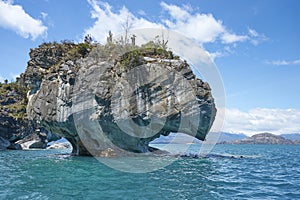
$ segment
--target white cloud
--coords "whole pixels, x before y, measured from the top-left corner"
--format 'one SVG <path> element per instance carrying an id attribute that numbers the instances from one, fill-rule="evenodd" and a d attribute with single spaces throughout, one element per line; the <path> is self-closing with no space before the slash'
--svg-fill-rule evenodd
<path id="1" fill-rule="evenodd" d="M 191 16 L 187 10 L 174 5 L 170 5 L 165 3 L 166 2 L 161 2 L 161 7 L 169 12 L 169 13 L 173 19 L 178 20 L 186 20 L 191 17 Z"/>
<path id="2" fill-rule="evenodd" d="M 296 59 L 298 60 L 289 61 L 285 60 L 278 60 L 270 61 L 266 61 L 266 64 L 279 66 L 290 65 L 300 65 L 300 59 Z"/>
<path id="3" fill-rule="evenodd" d="M 48 13 L 42 12 L 41 13 L 42 19 L 44 19 L 44 20 L 48 17 Z"/>
<path id="4" fill-rule="evenodd" d="M 249 39 L 251 43 L 255 46 L 256 46 L 261 43 L 269 39 L 263 34 L 260 34 L 256 31 L 254 29 L 248 28 Z"/>
<path id="5" fill-rule="evenodd" d="M 258 37 L 259 35 L 254 29 L 248 28 L 248 31 L 250 35 L 254 37 Z"/>
<path id="6" fill-rule="evenodd" d="M 218 58 L 230 55 L 235 53 L 234 49 L 235 45 L 226 45 L 228 46 L 224 46 L 223 49 L 219 49 L 218 51 L 212 52 L 207 52 L 212 60 L 214 61 L 217 57 Z"/>
<path id="7" fill-rule="evenodd" d="M 276 134 L 291 133 L 300 133 L 300 110 L 292 109 L 273 109 L 261 108 L 257 108 L 246 112 L 241 111 L 237 109 L 226 109 L 225 120 L 223 131 L 237 133 L 244 133 L 248 135 L 251 135 L 264 132 L 268 132 Z"/>
<path id="8" fill-rule="evenodd" d="M 104 42 L 110 30 L 114 33 L 118 34 L 124 32 L 124 28 L 123 27 L 127 20 L 130 24 L 132 29 L 137 28 L 157 28 L 161 27 L 161 25 L 149 21 L 143 18 L 139 18 L 135 16 L 125 7 L 124 7 L 117 12 L 113 12 L 111 7 L 108 3 L 104 2 L 98 2 L 95 0 L 88 0 L 88 3 L 92 6 L 92 10 L 91 14 L 93 19 L 97 19 L 93 26 L 86 30 L 85 29 L 85 34 L 91 34 L 97 41 Z"/>
<path id="9" fill-rule="evenodd" d="M 14 2 L 14 0 L 8 0 L 4 1 L 7 2 L 9 4 L 13 4 Z M 3 1 L 4 0 L 2 0 L 2 1 Z"/>
<path id="10" fill-rule="evenodd" d="M 201 43 L 214 42 L 218 39 L 223 43 L 227 44 L 231 44 L 239 42 L 243 42 L 249 40 L 252 44 L 256 43 L 257 44 L 264 38 L 253 29 L 246 35 L 241 35 L 231 32 L 224 26 L 222 21 L 217 19 L 211 14 L 198 13 L 192 14 L 192 8 L 189 6 L 184 6 L 180 7 L 175 5 L 169 5 L 162 1 L 161 5 L 163 9 L 167 11 L 171 18 L 172 19 L 164 19 L 163 21 L 166 27 L 185 34 L 187 36 L 192 38 Z"/>
<path id="11" fill-rule="evenodd" d="M 164 21 L 168 28 L 179 32 L 185 34 L 185 35 L 194 39 L 200 43 L 214 42 L 224 31 L 220 21 L 216 21 L 212 15 L 199 14 L 191 17 L 186 20 L 187 21 L 176 20 L 175 23 L 172 22 L 168 20 L 164 20 Z"/>
<path id="12" fill-rule="evenodd" d="M 175 5 L 169 5 L 163 2 L 162 1 L 161 5 L 164 10 L 170 15 L 170 19 L 164 19 L 162 20 L 166 27 L 184 34 L 185 35 L 194 39 L 200 43 L 213 42 L 224 33 L 227 31 L 220 20 L 216 20 L 212 14 L 204 14 L 200 13 L 192 14 L 184 7 L 179 7 Z"/>
<path id="13" fill-rule="evenodd" d="M 224 53 L 220 51 L 215 51 L 217 52 L 210 52 L 212 53 L 208 52 L 207 52 L 212 60 L 215 60 L 215 58 L 223 57 L 224 55 Z"/>
<path id="14" fill-rule="evenodd" d="M 146 16 L 146 12 L 143 10 L 139 10 L 138 13 L 139 15 Z"/>
<path id="15" fill-rule="evenodd" d="M 226 32 L 227 33 L 225 33 L 221 36 L 222 42 L 227 44 L 230 43 L 241 42 L 246 40 L 250 38 L 246 35 L 238 35 Z"/>
<path id="16" fill-rule="evenodd" d="M 12 81 L 16 81 L 17 78 L 21 76 L 18 74 L 16 74 L 10 73 L 10 76 Z"/>
<path id="17" fill-rule="evenodd" d="M 15 31 L 16 33 L 25 38 L 29 38 L 30 37 L 34 40 L 38 37 L 46 33 L 47 29 L 40 20 L 32 18 L 30 15 L 25 12 L 23 8 L 19 5 L 12 5 L 12 1 L 8 1 L 4 2 L 5 1 L 0 0 L 0 27 L 11 30 Z"/>
<path id="18" fill-rule="evenodd" d="M 170 16 L 167 18 L 163 18 L 158 22 L 152 22 L 142 17 L 138 17 L 133 14 L 125 7 L 121 8 L 119 11 L 113 12 L 111 6 L 105 2 L 94 0 L 87 0 L 92 8 L 92 18 L 96 20 L 93 26 L 87 29 L 84 34 L 91 34 L 98 41 L 104 42 L 108 32 L 110 30 L 114 33 L 121 33 L 125 31 L 122 28 L 122 23 L 123 25 L 128 18 L 132 25 L 132 29 L 137 28 L 164 28 L 176 31 L 196 41 L 200 44 L 218 41 L 227 44 L 234 44 L 238 42 L 243 42 L 248 41 L 254 43 L 254 38 L 258 42 L 258 38 L 261 37 L 254 29 L 248 29 L 249 33 L 245 35 L 237 34 L 227 30 L 222 21 L 217 19 L 210 13 L 206 14 L 197 12 L 193 14 L 193 9 L 189 5 L 178 6 L 161 2 L 159 6 Z M 140 15 L 144 13 L 143 11 Z"/>

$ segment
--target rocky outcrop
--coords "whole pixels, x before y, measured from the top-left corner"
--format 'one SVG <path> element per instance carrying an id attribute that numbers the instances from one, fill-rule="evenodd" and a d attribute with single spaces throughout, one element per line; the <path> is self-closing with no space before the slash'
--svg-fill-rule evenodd
<path id="1" fill-rule="evenodd" d="M 39 88 L 44 76 L 50 72 L 46 71 L 50 68 L 55 71 L 55 65 L 62 60 L 68 58 L 77 59 L 89 52 L 85 44 L 81 45 L 76 45 L 67 41 L 63 45 L 54 43 L 41 45 L 40 48 L 35 49 L 31 49 L 30 54 L 31 59 L 28 63 L 28 66 L 25 73 L 21 74 L 21 78 L 14 83 L 10 83 L 0 84 L 0 127 L 1 149 L 8 149 L 37 148 L 47 148 L 47 143 L 61 138 L 45 130 L 42 132 L 39 131 L 41 127 L 39 125 L 37 121 L 30 120 L 27 118 L 26 107 L 31 93 L 34 94 Z"/>
<path id="2" fill-rule="evenodd" d="M 230 143 L 234 144 L 298 144 L 298 142 L 283 138 L 283 137 L 269 133 L 259 133 L 261 134 L 256 134 L 250 137 L 241 140 L 237 140 Z"/>
<path id="3" fill-rule="evenodd" d="M 60 137 L 47 131 L 43 129 L 36 129 L 35 131 L 24 138 L 15 142 L 18 144 L 23 148 L 21 149 L 46 149 L 49 142 L 55 141 L 59 139 L 60 139 Z"/>
<path id="4" fill-rule="evenodd" d="M 10 146 L 10 142 L 7 140 L 1 137 L 0 138 L 0 150 L 8 149 L 6 148 Z"/>
<path id="5" fill-rule="evenodd" d="M 26 73 L 22 75 L 22 81 L 28 84 L 31 88 L 27 110 L 29 117 L 39 122 L 42 127 L 67 139 L 72 145 L 74 154 L 81 155 L 114 156 L 126 154 L 130 152 L 141 153 L 154 151 L 148 144 L 154 139 L 172 132 L 183 132 L 200 140 L 204 140 L 214 120 L 216 111 L 209 85 L 196 78 L 188 64 L 174 56 L 170 51 L 155 47 L 137 47 L 124 50 L 119 46 L 89 46 L 85 48 L 89 54 L 80 54 L 76 57 L 69 56 L 78 47 L 66 48 L 56 45 L 41 46 L 31 51 L 31 56 Z M 34 72 L 37 78 L 32 78 Z"/>
<path id="6" fill-rule="evenodd" d="M 8 83 L 4 84 L 0 84 L 0 136 L 2 143 L 2 149 L 21 149 L 21 145 L 15 144 L 15 142 L 21 139 L 34 132 L 34 125 L 30 121 L 26 119 L 26 110 L 27 100 L 26 96 L 27 88 L 20 85 L 16 83 Z"/>
<path id="7" fill-rule="evenodd" d="M 27 85 L 30 89 L 30 94 L 36 93 L 39 89 L 44 77 L 48 75 L 50 79 L 49 74 L 53 74 L 54 78 L 59 69 L 58 70 L 59 64 L 67 60 L 67 61 L 72 62 L 72 61 L 80 58 L 89 52 L 89 44 L 75 44 L 71 42 L 65 42 L 61 44 L 55 43 L 44 43 L 37 48 L 33 49 L 30 49 L 30 54 L 29 52 L 30 59 L 27 64 L 26 72 L 22 73 L 20 79 L 17 81 L 22 85 Z M 61 66 L 65 71 L 68 66 L 69 62 L 67 65 Z"/>
<path id="8" fill-rule="evenodd" d="M 71 144 L 70 143 L 66 141 L 67 142 L 54 141 L 56 142 L 49 143 L 47 147 L 47 149 L 69 149 L 71 148 Z"/>
<path id="9" fill-rule="evenodd" d="M 36 122 L 27 119 L 26 108 L 28 102 L 27 97 L 28 88 L 21 84 L 17 82 L 18 83 L 12 83 L 0 84 L 0 139 L 0 143 L 2 143 L 0 149 L 21 150 L 23 146 L 22 144 L 25 140 L 28 142 L 32 139 L 39 134 Z M 36 139 L 30 141 L 33 143 L 38 142 L 42 144 L 39 148 L 46 148 L 48 140 L 49 141 L 60 139 L 58 137 L 46 131 L 43 133 L 47 136 L 47 140 L 45 140 L 41 137 L 37 137 Z"/>

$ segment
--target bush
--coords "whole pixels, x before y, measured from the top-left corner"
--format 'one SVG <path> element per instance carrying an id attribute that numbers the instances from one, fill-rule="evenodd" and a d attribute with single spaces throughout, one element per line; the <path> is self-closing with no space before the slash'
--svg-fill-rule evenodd
<path id="1" fill-rule="evenodd" d="M 80 55 L 84 57 L 85 56 L 89 53 L 90 49 L 90 45 L 86 43 L 80 43 L 79 45 L 78 43 L 77 50 L 77 51 Z"/>

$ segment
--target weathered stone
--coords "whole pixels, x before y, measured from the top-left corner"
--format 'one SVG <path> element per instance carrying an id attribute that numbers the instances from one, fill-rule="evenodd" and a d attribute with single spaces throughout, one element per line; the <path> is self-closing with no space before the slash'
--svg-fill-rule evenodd
<path id="1" fill-rule="evenodd" d="M 69 62 L 65 59 L 57 60 L 47 57 L 48 53 L 43 54 L 45 60 L 51 60 L 45 63 L 46 66 L 40 67 L 41 59 L 35 60 L 35 55 L 31 55 L 30 67 L 42 73 L 42 80 L 29 79 L 32 90 L 27 110 L 29 117 L 37 121 L 48 131 L 59 135 L 69 140 L 73 147 L 73 153 L 81 155 L 94 155 L 106 157 L 121 155 L 128 152 L 134 152 L 141 153 L 156 150 L 148 146 L 150 142 L 162 135 L 166 136 L 171 132 L 183 132 L 201 140 L 204 140 L 214 120 L 216 112 L 213 98 L 211 94 L 209 85 L 196 78 L 188 64 L 184 61 L 170 58 L 171 53 L 158 53 L 154 51 L 139 49 L 114 58 L 101 56 L 92 51 L 90 56 Z M 50 61 L 54 63 L 60 63 L 61 67 L 55 68 L 48 65 Z M 47 74 L 39 68 L 48 70 Z M 53 53 L 49 53 L 51 57 Z"/>
<path id="2" fill-rule="evenodd" d="M 45 149 L 47 146 L 48 145 L 40 141 L 38 141 L 33 143 L 29 146 L 29 149 Z"/>
<path id="3" fill-rule="evenodd" d="M 26 109 L 27 101 L 26 96 L 27 88 L 17 83 L 10 83 L 8 84 L 0 84 L 0 137 L 8 141 L 13 145 L 17 141 L 21 139 L 34 132 L 35 127 L 34 123 L 28 120 L 26 114 Z M 16 149 L 12 145 L 9 149 Z M 16 147 L 17 149 L 20 147 Z"/>
<path id="4" fill-rule="evenodd" d="M 38 129 L 36 129 L 36 130 L 27 136 L 22 139 L 17 141 L 16 143 L 20 145 L 22 149 L 29 149 L 33 148 L 37 149 L 45 149 L 47 146 L 48 142 L 56 141 L 56 140 L 60 139 L 60 137 L 47 131 L 43 129 L 42 130 Z"/>
<path id="5" fill-rule="evenodd" d="M 15 143 L 11 143 L 10 146 L 7 147 L 7 149 L 12 150 L 22 150 L 22 146 L 21 145 L 16 143 L 15 145 Z"/>
<path id="6" fill-rule="evenodd" d="M 47 146 L 47 149 L 67 149 L 71 148 L 70 143 L 66 142 L 61 143 L 55 142 L 49 146 Z"/>
<path id="7" fill-rule="evenodd" d="M 56 80 L 58 68 L 67 73 L 67 71 L 70 78 L 70 83 L 74 84 L 74 80 L 75 72 L 69 69 L 74 67 L 74 60 L 78 59 L 82 56 L 79 50 L 85 49 L 87 45 L 79 45 L 69 42 L 64 42 L 63 44 L 51 43 L 45 43 L 39 46 L 39 48 L 31 49 L 30 54 L 31 59 L 29 61 L 25 73 L 21 74 L 15 83 L 0 84 L 0 137 L 8 141 L 13 145 L 10 149 L 19 149 L 19 145 L 14 143 L 19 142 L 21 145 L 25 137 L 36 134 L 36 129 L 40 127 L 37 121 L 28 120 L 26 115 L 27 97 L 30 98 L 30 94 L 34 94 L 39 89 L 44 78 L 51 80 Z M 43 109 L 48 107 L 44 105 L 51 103 L 56 99 L 55 94 L 56 96 L 57 83 L 54 82 L 49 85 L 45 85 L 45 96 L 50 98 L 46 102 L 35 107 L 35 112 L 40 113 L 45 113 L 50 116 L 56 115 L 56 111 L 49 109 Z M 46 131 L 47 139 L 40 138 L 35 142 L 41 142 L 44 144 L 39 146 L 45 148 L 46 143 L 56 139 L 60 138 Z M 66 64 L 61 61 L 66 59 Z M 29 86 L 30 92 L 28 89 Z"/>
<path id="8" fill-rule="evenodd" d="M 0 150 L 8 149 L 6 148 L 10 146 L 10 142 L 7 140 L 1 137 L 0 138 Z"/>

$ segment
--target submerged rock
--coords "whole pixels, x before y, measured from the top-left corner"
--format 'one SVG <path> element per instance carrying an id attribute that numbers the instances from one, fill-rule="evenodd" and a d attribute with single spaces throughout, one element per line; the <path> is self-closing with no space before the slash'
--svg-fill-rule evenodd
<path id="1" fill-rule="evenodd" d="M 5 149 L 12 150 L 22 150 L 22 149 L 21 145 L 13 143 L 12 143 L 9 141 L 1 137 L 0 138 L 0 150 L 7 150 Z"/>
<path id="2" fill-rule="evenodd" d="M 1 137 L 0 138 L 0 150 L 8 149 L 6 148 L 9 147 L 11 144 L 9 141 Z"/>
<path id="3" fill-rule="evenodd" d="M 11 143 L 10 146 L 7 147 L 8 150 L 22 150 L 23 149 L 21 145 L 16 143 Z"/>
<path id="4" fill-rule="evenodd" d="M 16 142 L 17 144 L 21 146 L 22 149 L 46 149 L 48 142 L 56 141 L 56 140 L 60 139 L 60 137 L 47 131 L 43 129 L 36 129 L 35 132 Z"/>
<path id="5" fill-rule="evenodd" d="M 48 146 L 47 145 L 47 149 L 67 149 L 71 148 L 70 143 L 66 142 L 61 143 L 55 142 L 54 143 Z"/>
<path id="6" fill-rule="evenodd" d="M 187 63 L 173 56 L 172 52 L 157 48 L 137 48 L 121 54 L 117 47 L 101 46 L 95 46 L 90 54 L 75 58 L 70 56 L 70 49 L 55 45 L 37 47 L 32 50 L 27 72 L 31 72 L 22 75 L 22 81 L 26 82 L 31 88 L 27 110 L 30 119 L 38 121 L 43 128 L 50 132 L 55 133 L 67 139 L 72 145 L 74 155 L 95 155 L 105 157 L 117 156 L 132 152 L 144 153 L 156 150 L 149 147 L 149 143 L 162 135 L 166 136 L 173 132 L 181 132 L 192 136 L 200 140 L 204 140 L 214 120 L 216 111 L 209 85 L 196 77 Z M 58 52 L 59 56 L 55 58 L 55 52 Z M 31 77 L 34 71 L 35 78 Z M 110 53 L 118 50 L 115 54 Z"/>

